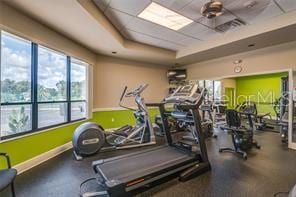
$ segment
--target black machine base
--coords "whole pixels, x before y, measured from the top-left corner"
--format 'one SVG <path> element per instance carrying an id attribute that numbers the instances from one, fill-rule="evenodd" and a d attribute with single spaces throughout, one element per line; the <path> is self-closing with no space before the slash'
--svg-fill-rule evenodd
<path id="1" fill-rule="evenodd" d="M 179 179 L 179 180 L 183 182 L 186 181 L 187 181 L 204 173 L 211 170 L 211 166 L 210 163 L 206 162 L 208 163 L 201 163 L 197 164 L 190 168 L 180 174 Z"/>
<path id="2" fill-rule="evenodd" d="M 220 153 L 225 152 L 229 152 L 236 153 L 240 155 L 241 155 L 244 160 L 247 160 L 247 152 L 239 148 L 220 148 L 219 151 Z M 254 140 L 252 144 L 252 146 L 253 146 L 258 149 L 259 149 L 262 147 Z"/>

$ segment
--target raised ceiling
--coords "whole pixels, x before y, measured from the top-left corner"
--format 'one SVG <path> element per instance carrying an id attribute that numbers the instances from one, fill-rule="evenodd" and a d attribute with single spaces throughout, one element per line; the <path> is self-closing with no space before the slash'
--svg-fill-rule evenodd
<path id="1" fill-rule="evenodd" d="M 211 59 L 262 48 L 284 43 L 291 42 L 296 40 L 296 0 L 279 0 L 270 2 L 266 7 L 266 0 L 256 0 L 259 2 L 264 1 L 265 3 L 260 13 L 254 11 L 252 16 L 247 20 L 247 13 L 240 12 L 241 17 L 248 21 L 248 25 L 223 33 L 219 33 L 213 30 L 209 24 L 197 18 L 194 23 L 185 27 L 178 31 L 169 30 L 163 27 L 147 21 L 143 21 L 139 20 L 135 13 L 141 5 L 143 10 L 152 1 L 140 0 L 102 0 L 98 1 L 88 0 L 0 0 L 0 5 L 3 11 L 1 15 L 9 17 L 9 13 L 18 13 L 19 21 L 23 20 L 27 21 L 28 16 L 73 40 L 99 54 L 138 61 L 152 63 L 158 65 L 173 66 L 177 63 L 182 65 L 204 61 Z M 170 9 L 181 9 L 185 1 L 187 3 L 184 9 L 198 0 L 159 0 L 155 2 L 164 6 L 165 2 Z M 243 0 L 221 0 L 230 8 Z M 185 12 L 199 15 L 198 7 L 190 6 L 192 7 Z M 124 30 L 127 27 L 140 28 L 133 30 L 134 38 Z M 107 17 L 107 13 L 115 10 L 119 15 L 114 15 Z M 247 45 L 255 43 L 255 47 L 249 48 Z M 230 10 L 225 12 L 234 15 Z M 117 51 L 116 55 L 112 54 L 112 51 Z M 126 13 L 134 12 L 133 16 Z M 113 3 L 119 6 L 114 8 Z M 215 24 L 220 24 L 217 19 Z M 120 11 L 124 8 L 126 12 Z M 194 24 L 196 28 L 190 27 Z M 3 21 L 9 22 L 9 20 L 1 20 Z M 6 26 L 9 30 L 10 25 Z M 21 27 L 18 32 L 21 33 Z M 5 23 L 3 27 L 5 30 Z M 187 36 L 189 34 L 193 36 Z"/>
<path id="2" fill-rule="evenodd" d="M 194 21 L 194 22 L 177 31 L 172 30 L 167 28 L 137 17 L 152 1 L 150 0 L 92 0 L 96 5 L 117 29 L 126 39 L 155 46 L 172 50 L 178 51 L 191 45 L 195 45 L 202 43 L 220 35 L 227 34 L 227 33 L 216 30 L 216 27 L 227 23 L 236 19 L 239 19 L 244 22 L 239 28 L 245 26 L 250 26 L 262 21 L 285 14 L 296 9 L 296 0 L 220 0 L 224 6 L 224 14 L 214 19 L 207 19 L 200 14 L 200 8 L 210 0 L 153 0 L 153 2 L 170 9 Z M 255 2 L 253 7 L 247 9 L 247 5 L 252 2 Z M 228 32 L 233 32 L 237 28 L 233 28 Z"/>

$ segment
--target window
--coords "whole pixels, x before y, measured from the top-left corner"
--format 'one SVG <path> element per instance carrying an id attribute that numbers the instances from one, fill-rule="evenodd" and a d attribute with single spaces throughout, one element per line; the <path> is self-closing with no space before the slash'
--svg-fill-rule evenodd
<path id="1" fill-rule="evenodd" d="M 208 96 L 209 100 L 213 100 L 213 91 L 214 93 L 213 81 L 209 80 L 205 80 L 205 88 L 206 88 L 208 92 Z"/>
<path id="2" fill-rule="evenodd" d="M 221 85 L 221 81 L 214 81 L 214 99 L 217 100 L 221 100 L 222 94 Z"/>
<path id="3" fill-rule="evenodd" d="M 31 117 L 32 111 L 31 84 L 31 42 L 12 35 L 5 32 L 1 32 L 1 132 L 1 136 L 6 136 L 28 131 L 32 129 Z"/>
<path id="4" fill-rule="evenodd" d="M 86 116 L 86 98 L 87 92 L 86 79 L 87 69 L 86 71 L 87 66 L 86 64 L 80 61 L 73 58 L 72 57 L 71 66 L 71 120 L 75 120 L 80 119 Z"/>
<path id="5" fill-rule="evenodd" d="M 66 91 L 67 71 L 67 58 L 66 56 L 53 51 L 49 49 L 43 47 L 39 47 L 38 50 L 38 75 L 37 73 L 38 79 L 38 102 L 47 101 L 67 101 Z"/>
<path id="6" fill-rule="evenodd" d="M 87 117 L 87 70 L 88 64 L 79 60 L 45 47 L 39 45 L 5 32 L 1 31 L 1 96 L 1 126 L 0 139 L 5 139 L 31 132 L 74 121 L 83 119 Z"/>
<path id="7" fill-rule="evenodd" d="M 205 87 L 207 89 L 208 93 L 208 95 L 207 95 L 209 100 L 217 100 L 221 99 L 222 94 L 221 91 L 221 83 L 220 81 L 204 80 L 200 80 L 199 82 L 198 80 L 199 87 Z"/>
<path id="8" fill-rule="evenodd" d="M 199 80 L 198 83 L 199 87 L 202 87 L 203 89 L 204 85 L 204 80 Z"/>
<path id="9" fill-rule="evenodd" d="M 67 122 L 67 56 L 58 53 L 50 49 L 43 47 L 39 46 L 38 51 L 37 85 L 38 105 L 38 128 L 41 128 L 62 123 Z"/>

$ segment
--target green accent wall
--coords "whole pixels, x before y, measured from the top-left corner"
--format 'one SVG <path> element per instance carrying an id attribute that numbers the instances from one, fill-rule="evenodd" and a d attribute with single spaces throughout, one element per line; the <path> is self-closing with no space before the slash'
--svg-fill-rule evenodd
<path id="1" fill-rule="evenodd" d="M 99 124 L 104 128 L 117 128 L 127 124 L 133 125 L 135 124 L 135 120 L 133 114 L 133 112 L 129 110 L 115 110 L 111 111 L 102 111 L 93 113 L 93 117 L 91 121 L 95 122 Z M 149 109 L 149 115 L 152 122 L 154 122 L 155 117 L 158 113 L 159 115 L 159 110 L 156 108 L 153 108 Z"/>
<path id="2" fill-rule="evenodd" d="M 39 133 L 13 140 L 0 143 L 0 152 L 5 152 L 9 154 L 11 158 L 12 165 L 15 165 L 30 159 L 55 148 L 71 141 L 74 130 L 82 123 L 73 124 Z M 135 121 L 132 112 L 128 110 L 116 110 L 114 111 L 102 111 L 93 113 L 93 118 L 89 121 L 95 122 L 103 126 L 103 128 L 117 128 L 124 125 L 129 124 L 134 125 Z M 149 113 L 150 117 L 153 122 L 155 117 L 160 112 L 155 108 L 150 108 Z M 4 167 L 4 160 L 0 160 L 0 167 Z"/>
<path id="3" fill-rule="evenodd" d="M 266 113 L 270 112 L 272 116 L 275 116 L 275 113 L 273 109 L 272 103 L 276 99 L 280 97 L 281 91 L 281 77 L 288 76 L 288 73 L 275 73 L 277 74 L 258 75 L 243 77 L 236 78 L 236 99 L 238 103 L 244 102 L 247 98 L 257 103 L 258 113 Z"/>
<path id="4" fill-rule="evenodd" d="M 43 153 L 62 145 L 67 143 L 71 140 L 73 132 L 79 124 L 78 122 L 77 124 L 73 124 L 68 126 L 63 127 L 32 135 L 1 143 L 0 146 L 0 152 L 4 152 L 8 153 L 11 159 L 12 165 L 15 165 L 19 163 L 23 162 Z M 4 162 L 0 161 L 2 167 Z"/>

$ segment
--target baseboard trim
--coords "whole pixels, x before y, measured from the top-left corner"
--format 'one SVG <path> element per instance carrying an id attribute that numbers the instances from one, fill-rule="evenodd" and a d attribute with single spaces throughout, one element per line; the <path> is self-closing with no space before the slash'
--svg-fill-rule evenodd
<path id="1" fill-rule="evenodd" d="M 64 152 L 72 148 L 72 142 L 69 142 L 61 146 L 55 148 L 51 150 L 39 155 L 21 163 L 14 166 L 15 170 L 16 168 L 18 172 L 18 174 L 20 174 L 42 163 Z"/>
<path id="2" fill-rule="evenodd" d="M 129 110 L 122 107 L 111 107 L 109 108 L 95 108 L 91 111 L 94 112 L 98 112 L 113 111 L 129 111 Z M 130 108 L 135 109 L 137 109 L 137 106 L 130 106 Z M 158 107 L 149 107 L 149 109 L 158 109 Z"/>

